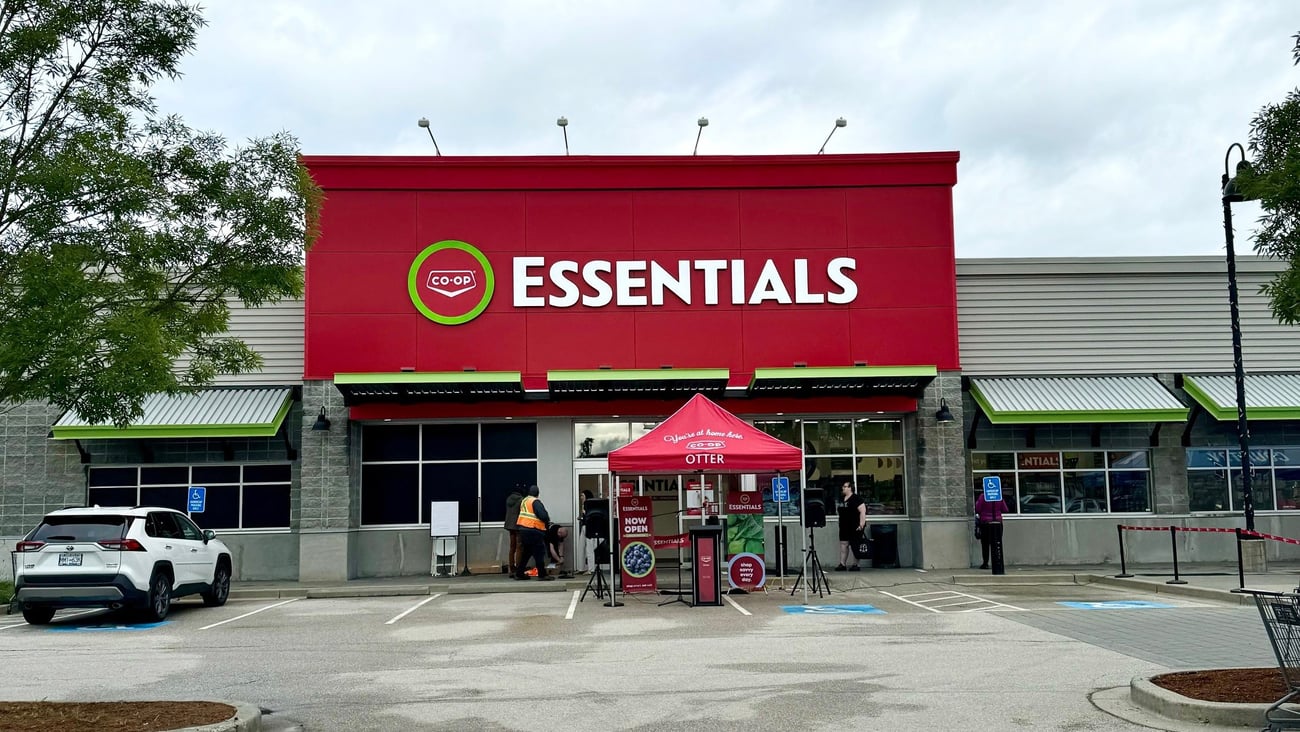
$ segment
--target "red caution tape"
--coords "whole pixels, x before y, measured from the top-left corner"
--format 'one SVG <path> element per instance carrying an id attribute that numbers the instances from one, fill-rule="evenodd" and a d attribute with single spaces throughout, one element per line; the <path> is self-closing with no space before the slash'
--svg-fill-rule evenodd
<path id="1" fill-rule="evenodd" d="M 1176 531 L 1178 531 L 1212 533 L 1235 533 L 1236 529 L 1212 527 L 1174 527 Z"/>
<path id="2" fill-rule="evenodd" d="M 1135 526 L 1121 525 L 1120 528 L 1124 530 L 1139 531 L 1168 531 L 1169 527 Z"/>
<path id="3" fill-rule="evenodd" d="M 1255 531 L 1243 530 L 1241 535 L 1272 540 L 1288 544 L 1300 545 L 1300 540 L 1292 538 L 1278 536 Z"/>

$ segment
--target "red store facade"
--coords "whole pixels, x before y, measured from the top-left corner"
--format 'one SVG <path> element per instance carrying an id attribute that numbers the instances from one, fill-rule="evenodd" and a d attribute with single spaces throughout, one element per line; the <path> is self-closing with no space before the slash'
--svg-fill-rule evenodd
<path id="1" fill-rule="evenodd" d="M 942 153 L 825 156 L 429 158 L 309 157 L 304 161 L 325 193 L 321 238 L 307 258 L 303 411 L 308 420 L 323 409 L 333 428 L 303 432 L 299 574 L 306 578 L 428 573 L 428 502 L 458 500 L 470 566 L 494 566 L 501 561 L 503 502 L 511 486 L 536 483 L 556 520 L 572 522 L 581 489 L 604 490 L 605 454 L 648 430 L 697 392 L 806 452 L 805 470 L 790 479 L 795 492 L 835 499 L 841 482 L 851 479 L 870 507 L 870 520 L 897 525 L 900 561 L 918 566 L 968 566 L 968 482 L 963 453 L 952 204 L 958 154 Z M 638 491 L 670 503 L 694 476 L 634 480 Z M 763 489 L 767 476 L 722 478 L 722 488 Z M 956 415 L 953 422 L 935 421 L 942 402 Z M 835 543 L 833 526 L 819 542 Z"/>

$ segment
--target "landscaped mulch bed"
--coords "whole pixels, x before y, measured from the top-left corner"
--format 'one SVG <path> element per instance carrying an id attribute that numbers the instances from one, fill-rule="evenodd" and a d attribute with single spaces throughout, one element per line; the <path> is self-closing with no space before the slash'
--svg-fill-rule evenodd
<path id="1" fill-rule="evenodd" d="M 1171 673 L 1153 677 L 1150 681 L 1158 686 L 1190 698 L 1205 701 L 1236 703 L 1258 703 L 1271 704 L 1284 696 L 1289 691 L 1278 667 L 1269 668 L 1224 669 Z"/>
<path id="2" fill-rule="evenodd" d="M 0 731 L 13 732 L 155 732 L 216 723 L 234 717 L 236 710 L 229 705 L 211 702 L 190 701 L 172 702 L 0 702 Z"/>

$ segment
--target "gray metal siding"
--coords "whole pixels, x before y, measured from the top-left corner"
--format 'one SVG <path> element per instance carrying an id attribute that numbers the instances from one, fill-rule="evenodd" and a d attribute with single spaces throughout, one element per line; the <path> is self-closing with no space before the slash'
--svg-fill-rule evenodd
<path id="1" fill-rule="evenodd" d="M 248 308 L 236 299 L 229 302 L 230 311 L 229 335 L 241 339 L 263 358 L 262 370 L 244 374 L 218 376 L 212 384 L 218 386 L 261 386 L 301 384 L 304 364 L 304 305 L 302 300 L 288 300 L 255 308 Z M 184 358 L 178 360 L 178 367 L 183 367 L 188 360 Z"/>
<path id="2" fill-rule="evenodd" d="M 1180 372 L 1229 372 L 1232 368 L 1231 338 L 1225 261 L 1219 257 L 1164 257 L 1160 258 L 1036 259 L 957 260 L 959 338 L 963 372 L 972 375 L 1018 375 Z M 1238 280 L 1241 297 L 1244 361 L 1248 372 L 1300 370 L 1300 328 L 1277 324 L 1259 287 L 1281 269 L 1281 263 L 1257 257 L 1238 257 Z"/>

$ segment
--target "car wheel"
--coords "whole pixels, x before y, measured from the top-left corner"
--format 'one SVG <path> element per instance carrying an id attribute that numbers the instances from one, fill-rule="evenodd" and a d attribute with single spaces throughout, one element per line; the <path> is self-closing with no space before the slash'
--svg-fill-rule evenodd
<path id="1" fill-rule="evenodd" d="M 150 581 L 150 589 L 148 595 L 147 605 L 144 610 L 144 616 L 148 621 L 155 622 L 164 620 L 167 616 L 170 608 L 171 598 L 171 584 L 167 575 L 160 572 L 155 572 Z"/>
<path id="2" fill-rule="evenodd" d="M 205 606 L 216 607 L 224 605 L 228 599 L 230 584 L 230 570 L 223 564 L 219 564 L 215 571 L 213 581 L 208 590 L 201 595 Z"/>
<path id="3" fill-rule="evenodd" d="M 55 613 L 55 608 L 38 606 L 36 607 L 24 607 L 22 612 L 23 616 L 27 623 L 34 625 L 40 625 L 49 624 Z"/>

